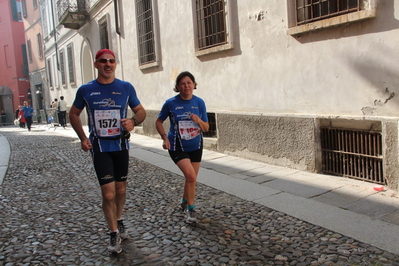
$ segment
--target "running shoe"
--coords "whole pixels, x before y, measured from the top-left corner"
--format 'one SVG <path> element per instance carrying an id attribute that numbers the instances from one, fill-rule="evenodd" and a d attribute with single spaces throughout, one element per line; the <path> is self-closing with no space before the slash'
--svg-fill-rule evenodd
<path id="1" fill-rule="evenodd" d="M 185 202 L 181 202 L 179 206 L 182 212 L 186 212 L 188 204 L 187 205 L 187 201 L 183 201 Z"/>
<path id="2" fill-rule="evenodd" d="M 187 210 L 187 216 L 186 223 L 192 224 L 190 223 L 195 223 L 197 222 L 196 213 L 194 209 L 192 210 Z"/>
<path id="3" fill-rule="evenodd" d="M 107 249 L 109 253 L 119 253 L 123 250 L 122 249 L 120 245 L 121 241 L 119 233 L 115 232 L 111 232 L 110 235 L 110 244 Z"/>
<path id="4" fill-rule="evenodd" d="M 117 223 L 118 228 L 120 236 L 120 237 L 122 241 L 127 239 L 128 237 L 128 233 L 124 225 L 123 220 L 118 220 Z"/>

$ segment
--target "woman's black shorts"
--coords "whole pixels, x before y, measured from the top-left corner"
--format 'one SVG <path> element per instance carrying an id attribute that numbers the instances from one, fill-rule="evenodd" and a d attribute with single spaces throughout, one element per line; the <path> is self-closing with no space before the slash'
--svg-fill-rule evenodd
<path id="1" fill-rule="evenodd" d="M 189 152 L 179 151 L 168 151 L 171 158 L 174 162 L 176 165 L 180 160 L 185 159 L 190 159 L 191 162 L 201 162 L 203 149 L 199 149 L 194 151 Z"/>

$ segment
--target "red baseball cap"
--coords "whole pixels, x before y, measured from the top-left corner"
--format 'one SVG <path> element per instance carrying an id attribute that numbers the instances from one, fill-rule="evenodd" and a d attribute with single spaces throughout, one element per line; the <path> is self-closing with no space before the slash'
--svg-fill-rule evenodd
<path id="1" fill-rule="evenodd" d="M 101 56 L 104 54 L 111 54 L 115 59 L 115 55 L 114 52 L 108 49 L 103 49 L 99 50 L 96 54 L 95 58 L 96 60 Z"/>

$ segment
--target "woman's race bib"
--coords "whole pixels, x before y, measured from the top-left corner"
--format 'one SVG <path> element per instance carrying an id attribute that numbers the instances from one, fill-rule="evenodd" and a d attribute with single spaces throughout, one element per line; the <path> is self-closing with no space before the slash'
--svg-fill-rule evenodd
<path id="1" fill-rule="evenodd" d="M 200 134 L 200 128 L 197 124 L 192 121 L 179 121 L 179 132 L 182 140 L 189 140 L 194 138 Z"/>
<path id="2" fill-rule="evenodd" d="M 95 110 L 94 113 L 95 126 L 97 130 L 97 136 L 100 137 L 104 137 L 120 135 L 120 110 Z"/>

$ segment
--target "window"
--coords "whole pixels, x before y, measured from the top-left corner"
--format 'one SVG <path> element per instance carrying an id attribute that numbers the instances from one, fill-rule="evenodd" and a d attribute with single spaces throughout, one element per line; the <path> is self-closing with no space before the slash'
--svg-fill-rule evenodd
<path id="1" fill-rule="evenodd" d="M 22 7 L 21 6 L 21 2 L 15 0 L 11 0 L 12 16 L 14 21 L 17 21 L 22 22 L 22 16 L 21 12 Z"/>
<path id="2" fill-rule="evenodd" d="M 108 27 L 107 20 L 104 20 L 104 21 L 100 23 L 100 41 L 101 49 L 109 49 L 108 29 L 106 28 Z"/>
<path id="3" fill-rule="evenodd" d="M 31 40 L 29 40 L 31 39 L 27 40 L 27 47 L 28 59 L 29 63 L 32 63 L 33 62 L 32 57 L 32 53 Z"/>
<path id="4" fill-rule="evenodd" d="M 28 57 L 27 59 L 27 51 L 26 47 L 27 48 L 25 44 L 22 44 L 21 47 L 23 60 L 23 64 L 22 68 L 23 76 L 25 77 L 29 76 Z"/>
<path id="5" fill-rule="evenodd" d="M 42 27 L 42 31 L 44 35 L 45 39 L 49 34 L 48 20 L 47 18 L 46 11 L 46 7 L 44 3 L 40 7 L 41 13 Z"/>
<path id="6" fill-rule="evenodd" d="M 208 132 L 204 132 L 203 135 L 205 137 L 216 138 L 217 136 L 216 118 L 216 117 L 215 113 L 207 113 L 208 117 L 209 128 Z"/>
<path id="7" fill-rule="evenodd" d="M 11 64 L 10 64 L 12 61 L 11 54 L 9 50 L 10 50 L 8 45 L 4 45 L 4 49 L 5 61 L 6 67 L 11 67 Z"/>
<path id="8" fill-rule="evenodd" d="M 51 70 L 53 74 L 52 76 L 53 84 L 53 88 L 55 88 L 60 89 L 59 78 L 58 72 L 56 72 L 60 70 L 59 64 L 58 57 L 55 53 L 52 57 L 52 61 Z"/>
<path id="9" fill-rule="evenodd" d="M 73 49 L 72 51 L 73 45 L 71 42 L 68 46 L 67 44 L 67 52 L 68 64 L 68 68 L 69 80 L 70 84 L 74 84 L 75 83 L 74 66 Z"/>
<path id="10" fill-rule="evenodd" d="M 222 0 L 195 0 L 196 34 L 196 44 L 197 56 L 222 50 L 233 49 L 229 27 L 230 24 L 228 14 L 231 12 L 226 12 L 226 10 L 230 1 Z"/>
<path id="11" fill-rule="evenodd" d="M 66 78 L 65 67 L 65 63 L 64 50 L 62 50 L 64 49 L 60 50 L 59 57 L 60 68 L 61 76 L 61 82 L 64 86 L 66 83 Z"/>
<path id="12" fill-rule="evenodd" d="M 38 7 L 37 2 L 37 1 L 38 0 L 33 0 L 33 7 L 35 11 Z"/>
<path id="13" fill-rule="evenodd" d="M 199 50 L 204 49 L 226 43 L 226 28 L 224 18 L 225 14 L 224 9 L 224 0 L 198 0 L 197 3 L 197 18 L 198 34 Z"/>
<path id="14" fill-rule="evenodd" d="M 48 80 L 48 85 L 52 90 L 53 88 L 53 82 L 51 68 L 52 68 L 51 61 L 49 58 L 47 61 L 47 67 L 46 65 Z"/>
<path id="15" fill-rule="evenodd" d="M 25 19 L 27 16 L 27 11 L 26 4 L 26 0 L 21 0 L 22 11 L 22 15 Z"/>
<path id="16" fill-rule="evenodd" d="M 289 29 L 287 33 L 293 35 L 305 32 L 329 27 L 370 18 L 375 17 L 376 0 L 288 0 L 288 23 Z"/>
<path id="17" fill-rule="evenodd" d="M 298 25 L 338 15 L 353 12 L 360 11 L 360 0 L 296 0 L 296 4 L 297 24 Z"/>
<path id="18" fill-rule="evenodd" d="M 156 58 L 155 51 L 154 29 L 153 16 L 152 5 L 151 0 L 136 0 L 137 32 L 138 37 L 139 57 L 139 64 L 142 65 L 154 62 Z"/>
<path id="19" fill-rule="evenodd" d="M 43 57 L 43 47 L 42 38 L 40 33 L 38 33 L 37 36 L 37 41 L 38 51 L 39 59 L 42 59 Z"/>

